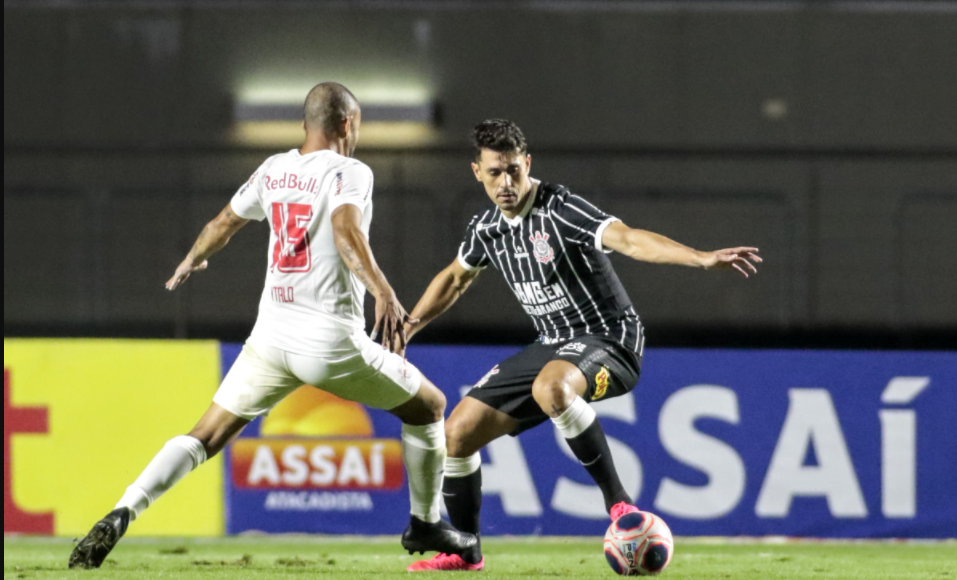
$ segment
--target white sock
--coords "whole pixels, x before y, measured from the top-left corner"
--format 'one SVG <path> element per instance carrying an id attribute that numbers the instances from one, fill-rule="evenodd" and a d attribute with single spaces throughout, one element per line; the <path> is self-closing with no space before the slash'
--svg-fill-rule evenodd
<path id="1" fill-rule="evenodd" d="M 409 477 L 411 514 L 422 521 L 429 523 L 438 523 L 440 519 L 441 496 L 447 452 L 446 448 L 445 425 L 444 420 L 431 425 L 420 427 L 403 425 L 402 440 L 403 457 Z"/>
<path id="2" fill-rule="evenodd" d="M 132 522 L 134 520 L 185 476 L 205 462 L 207 458 L 205 449 L 199 440 L 184 435 L 173 439 L 159 452 L 139 477 L 128 489 L 115 508 L 130 508 Z"/>
<path id="3" fill-rule="evenodd" d="M 450 457 L 446 459 L 445 470 L 445 477 L 453 479 L 467 477 L 475 473 L 481 469 L 482 464 L 481 455 L 478 453 L 468 458 L 454 458 Z"/>
<path id="4" fill-rule="evenodd" d="M 579 397 L 572 404 L 561 416 L 552 421 L 562 434 L 565 439 L 575 439 L 587 430 L 597 419 L 597 415 L 593 408 L 583 399 Z"/>

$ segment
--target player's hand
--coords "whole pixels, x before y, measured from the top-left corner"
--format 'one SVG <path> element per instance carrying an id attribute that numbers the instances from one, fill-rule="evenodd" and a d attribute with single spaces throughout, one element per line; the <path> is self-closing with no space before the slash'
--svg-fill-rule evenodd
<path id="1" fill-rule="evenodd" d="M 391 351 L 403 357 L 406 357 L 406 349 L 416 331 L 415 328 L 421 321 L 418 319 L 409 319 L 404 325 L 403 329 L 405 334 L 406 344 L 402 348 L 394 347 Z"/>
<path id="2" fill-rule="evenodd" d="M 378 299 L 376 303 L 376 322 L 372 335 L 374 341 L 381 334 L 383 347 L 393 352 L 404 353 L 408 340 L 405 325 L 410 321 L 410 317 L 395 295 L 391 294 Z"/>
<path id="3" fill-rule="evenodd" d="M 741 247 L 739 248 L 725 249 L 706 254 L 703 263 L 704 268 L 709 270 L 716 269 L 732 269 L 736 270 L 746 278 L 749 278 L 751 274 L 757 275 L 758 271 L 755 265 L 763 262 L 762 258 L 758 255 L 758 248 Z"/>
<path id="4" fill-rule="evenodd" d="M 166 284 L 166 289 L 169 291 L 174 291 L 188 279 L 193 273 L 202 271 L 208 269 L 208 261 L 205 261 L 198 265 L 194 265 L 192 261 L 187 259 L 178 267 L 174 275 Z"/>

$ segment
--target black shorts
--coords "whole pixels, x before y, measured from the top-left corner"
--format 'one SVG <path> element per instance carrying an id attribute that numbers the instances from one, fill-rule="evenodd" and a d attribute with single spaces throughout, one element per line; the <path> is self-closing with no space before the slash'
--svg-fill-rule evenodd
<path id="1" fill-rule="evenodd" d="M 636 386 L 640 377 L 642 360 L 639 355 L 627 349 L 615 340 L 606 336 L 593 335 L 554 345 L 536 343 L 493 368 L 467 395 L 480 401 L 510 416 L 519 422 L 519 426 L 511 436 L 516 436 L 547 421 L 549 417 L 534 400 L 532 389 L 535 381 L 545 366 L 551 361 L 562 360 L 576 365 L 584 374 L 588 382 L 588 389 L 584 397 L 587 402 L 596 402 L 621 396 L 630 393 Z"/>

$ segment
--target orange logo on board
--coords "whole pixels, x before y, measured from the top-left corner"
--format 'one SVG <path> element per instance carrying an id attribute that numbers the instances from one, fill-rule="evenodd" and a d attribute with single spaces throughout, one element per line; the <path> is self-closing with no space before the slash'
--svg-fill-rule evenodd
<path id="1" fill-rule="evenodd" d="M 596 384 L 596 388 L 594 396 L 592 398 L 593 401 L 597 401 L 605 397 L 607 394 L 611 376 L 609 371 L 606 367 L 602 367 L 602 369 L 595 378 Z"/>
<path id="2" fill-rule="evenodd" d="M 402 488 L 405 478 L 400 441 L 375 439 L 372 421 L 366 410 L 357 403 L 346 401 L 326 392 L 306 386 L 292 393 L 262 421 L 259 438 L 240 438 L 232 447 L 231 475 L 234 484 L 239 490 L 346 491 L 394 491 Z"/>
<path id="3" fill-rule="evenodd" d="M 401 442 L 390 440 L 322 440 L 300 439 L 292 440 L 240 439 L 232 447 L 232 476 L 234 485 L 239 489 L 282 490 L 339 490 L 392 491 L 400 489 L 404 482 Z"/>

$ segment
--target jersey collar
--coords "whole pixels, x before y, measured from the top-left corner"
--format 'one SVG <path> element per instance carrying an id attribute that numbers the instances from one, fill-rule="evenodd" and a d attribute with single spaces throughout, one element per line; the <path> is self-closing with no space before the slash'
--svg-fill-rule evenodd
<path id="1" fill-rule="evenodd" d="M 507 224 L 512 227 L 516 227 L 520 225 L 532 210 L 535 204 L 540 183 L 533 183 L 532 191 L 526 203 L 526 205 L 520 214 L 513 219 L 509 218 L 502 213 L 502 217 Z"/>
<path id="2" fill-rule="evenodd" d="M 297 148 L 290 151 L 290 154 L 297 158 L 303 158 L 308 157 L 314 155 L 328 153 L 336 153 L 331 150 L 327 149 L 322 149 L 308 153 L 309 154 L 303 154 L 299 148 Z"/>

